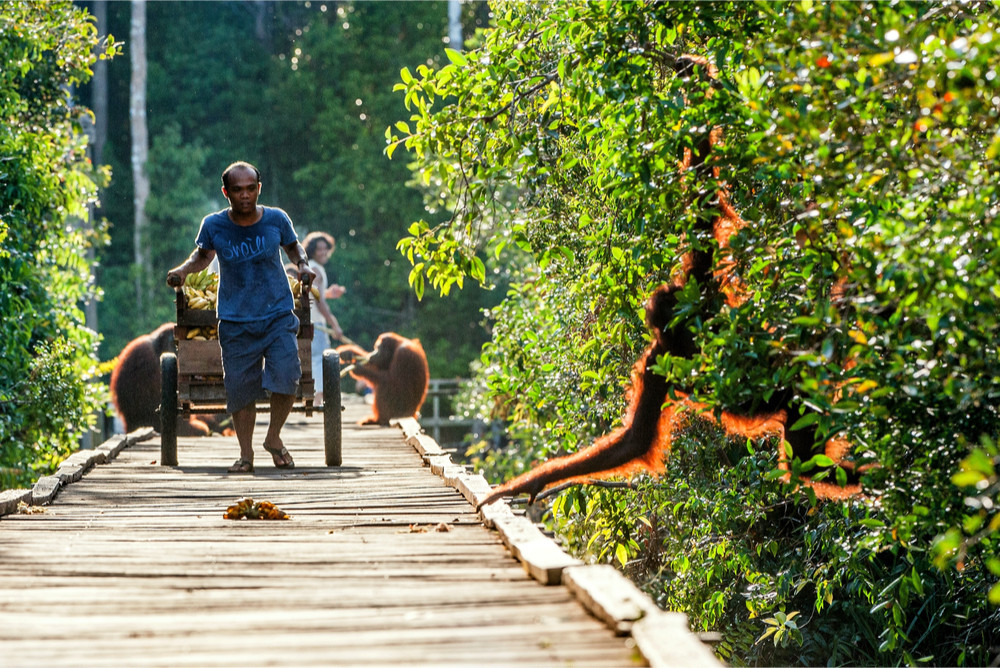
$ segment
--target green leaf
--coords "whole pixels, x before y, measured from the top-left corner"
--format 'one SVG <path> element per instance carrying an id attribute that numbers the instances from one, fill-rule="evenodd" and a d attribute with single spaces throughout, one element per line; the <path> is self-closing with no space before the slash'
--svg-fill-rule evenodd
<path id="1" fill-rule="evenodd" d="M 920 596 L 924 596 L 924 591 L 923 580 L 920 575 L 917 571 L 915 565 L 911 571 L 910 579 L 913 585 L 915 590 Z"/>
<path id="2" fill-rule="evenodd" d="M 835 469 L 836 480 L 838 485 L 842 487 L 846 486 L 848 482 L 847 473 L 844 468 L 840 467 Z"/>
<path id="3" fill-rule="evenodd" d="M 625 567 L 628 561 L 628 550 L 624 544 L 619 543 L 616 547 L 615 551 L 616 555 L 616 558 L 621 566 Z"/>
<path id="4" fill-rule="evenodd" d="M 996 159 L 999 154 L 1000 156 L 1000 133 L 994 137 L 986 151 L 986 155 L 987 159 L 992 160 Z"/>
<path id="5" fill-rule="evenodd" d="M 833 459 L 826 455 L 821 454 L 817 454 L 812 457 L 810 461 L 816 466 L 823 467 L 830 467 L 836 465 Z"/>
<path id="6" fill-rule="evenodd" d="M 987 596 L 988 600 L 992 605 L 996 606 L 1000 605 L 1000 583 L 996 583 L 990 589 Z"/>
<path id="7" fill-rule="evenodd" d="M 789 431 L 796 431 L 813 424 L 819 420 L 819 414 L 814 412 L 810 412 L 798 419 L 789 429 Z"/>
<path id="8" fill-rule="evenodd" d="M 480 258 L 474 255 L 471 259 L 470 276 L 481 283 L 484 283 L 486 279 L 485 276 L 486 269 L 484 264 Z"/>
<path id="9" fill-rule="evenodd" d="M 451 63 L 459 67 L 464 67 L 467 63 L 467 59 L 461 52 L 446 46 L 445 53 Z"/>
<path id="10" fill-rule="evenodd" d="M 963 471 L 953 475 L 951 479 L 953 484 L 960 487 L 974 487 L 987 478 L 981 473 L 977 471 Z"/>

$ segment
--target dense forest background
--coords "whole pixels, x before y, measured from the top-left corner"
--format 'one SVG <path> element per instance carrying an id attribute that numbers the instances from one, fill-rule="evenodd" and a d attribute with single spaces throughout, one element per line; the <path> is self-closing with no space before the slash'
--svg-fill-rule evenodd
<path id="1" fill-rule="evenodd" d="M 101 157 L 113 173 L 109 186 L 101 190 L 98 214 L 110 222 L 110 245 L 100 250 L 97 283 L 105 294 L 97 310 L 102 359 L 112 359 L 129 340 L 173 319 L 173 293 L 164 283 L 165 272 L 190 254 L 202 215 L 225 207 L 219 176 L 226 165 L 241 158 L 262 170 L 262 202 L 288 211 L 301 238 L 311 230 L 329 231 L 338 245 L 327 267 L 329 281 L 347 287 L 345 297 L 329 303 L 348 337 L 368 347 L 382 331 L 392 331 L 422 340 L 434 378 L 465 377 L 489 334 L 483 310 L 498 302 L 503 292 L 474 289 L 418 300 L 406 281 L 410 267 L 395 247 L 411 221 L 428 216 L 422 193 L 405 185 L 413 178 L 405 160 L 390 161 L 385 155 L 385 129 L 406 115 L 401 98 L 391 90 L 402 66 L 442 61 L 450 37 L 447 2 L 237 2 L 149 3 L 146 8 L 147 110 L 150 192 L 146 207 L 147 226 L 142 236 L 147 266 L 136 265 L 134 245 L 132 138 L 129 115 L 131 2 L 107 2 L 107 24 L 99 30 L 124 40 L 122 55 L 108 62 L 107 141 Z M 461 15 L 465 35 L 472 35 L 489 20 L 486 3 L 465 3 Z M 93 86 L 80 93 L 85 101 L 93 98 Z M 79 3 L 91 11 L 95 3 Z"/>

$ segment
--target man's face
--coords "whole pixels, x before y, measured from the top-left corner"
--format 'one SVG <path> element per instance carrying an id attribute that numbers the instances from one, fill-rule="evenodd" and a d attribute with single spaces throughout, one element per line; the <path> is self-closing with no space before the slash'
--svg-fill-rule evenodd
<path id="1" fill-rule="evenodd" d="M 256 211 L 257 200 L 260 190 L 260 184 L 257 180 L 256 175 L 252 170 L 242 169 L 233 169 L 228 178 L 228 186 L 223 186 L 223 193 L 229 201 L 233 212 L 239 214 L 248 214 Z"/>

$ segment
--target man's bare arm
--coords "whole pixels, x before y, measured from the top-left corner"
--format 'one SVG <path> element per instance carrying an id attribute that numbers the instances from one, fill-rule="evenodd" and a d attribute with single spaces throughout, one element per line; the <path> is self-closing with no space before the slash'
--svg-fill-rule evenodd
<path id="1" fill-rule="evenodd" d="M 315 272 L 308 266 L 308 258 L 304 248 L 298 241 L 283 247 L 289 259 L 297 267 L 300 282 L 306 282 L 311 285 L 316 276 Z"/>
<path id="2" fill-rule="evenodd" d="M 197 247 L 185 262 L 168 271 L 167 276 L 167 285 L 171 287 L 180 287 L 184 282 L 187 275 L 207 268 L 215 257 L 217 252 Z"/>

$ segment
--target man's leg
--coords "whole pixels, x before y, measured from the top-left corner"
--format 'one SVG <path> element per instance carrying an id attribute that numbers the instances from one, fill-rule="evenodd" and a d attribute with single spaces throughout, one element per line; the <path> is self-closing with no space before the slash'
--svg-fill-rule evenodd
<path id="1" fill-rule="evenodd" d="M 272 393 L 270 397 L 270 421 L 267 435 L 264 442 L 264 448 L 274 457 L 276 466 L 287 466 L 294 463 L 291 456 L 286 450 L 282 452 L 283 444 L 280 437 L 280 433 L 294 403 L 296 397 L 292 394 L 286 394 Z"/>
<path id="2" fill-rule="evenodd" d="M 282 468 L 294 467 L 294 461 L 282 443 L 280 433 L 293 406 L 296 398 L 296 390 L 301 374 L 297 334 L 299 327 L 298 318 L 290 311 L 270 322 L 272 336 L 266 352 L 263 373 L 263 387 L 270 392 L 270 422 L 263 446 L 273 457 L 275 466 Z"/>
<path id="3" fill-rule="evenodd" d="M 238 440 L 240 448 L 240 458 L 252 462 L 254 457 L 253 452 L 252 440 L 256 418 L 256 406 L 255 402 L 250 402 L 247 406 L 233 413 L 233 424 Z"/>
<path id="4" fill-rule="evenodd" d="M 236 432 L 240 450 L 240 460 L 229 469 L 232 473 L 249 472 L 253 467 L 245 464 L 254 460 L 252 441 L 257 412 L 256 404 L 262 377 L 261 358 L 262 352 L 257 344 L 259 338 L 251 327 L 252 323 L 242 323 L 222 320 L 218 324 L 219 341 L 222 353 L 223 373 L 227 399 L 227 409 L 233 415 L 233 427 Z"/>

